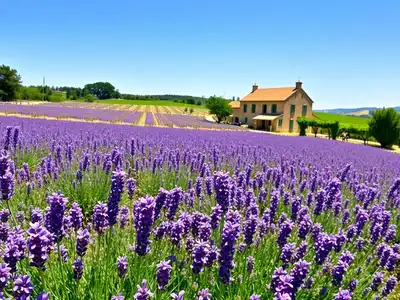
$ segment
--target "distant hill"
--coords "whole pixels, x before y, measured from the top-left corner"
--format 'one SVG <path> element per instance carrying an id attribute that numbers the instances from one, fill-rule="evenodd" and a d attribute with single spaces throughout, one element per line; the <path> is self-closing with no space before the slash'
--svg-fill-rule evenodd
<path id="1" fill-rule="evenodd" d="M 350 115 L 362 117 L 366 117 L 370 116 L 372 112 L 378 109 L 378 107 L 361 107 L 359 108 L 339 108 L 335 109 L 317 110 L 313 110 L 316 112 L 320 112 L 333 114 Z M 400 106 L 398 106 L 393 108 L 397 111 L 400 112 Z"/>

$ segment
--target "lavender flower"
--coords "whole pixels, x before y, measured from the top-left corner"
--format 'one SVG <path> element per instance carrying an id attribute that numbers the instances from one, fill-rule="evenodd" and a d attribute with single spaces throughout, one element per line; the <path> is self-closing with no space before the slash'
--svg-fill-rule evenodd
<path id="1" fill-rule="evenodd" d="M 228 173 L 220 172 L 215 172 L 213 178 L 214 182 L 215 198 L 217 202 L 221 207 L 224 212 L 225 212 L 229 209 L 231 200 L 229 191 L 230 189 L 230 181 Z"/>
<path id="2" fill-rule="evenodd" d="M 221 219 L 222 213 L 222 207 L 220 205 L 216 205 L 216 206 L 212 208 L 212 212 L 210 217 L 211 219 L 211 223 L 212 229 L 216 229 L 218 226 Z"/>
<path id="3" fill-rule="evenodd" d="M 150 243 L 149 238 L 151 232 L 151 228 L 154 222 L 155 201 L 152 197 L 148 196 L 142 198 L 135 202 L 133 207 L 134 215 L 134 223 L 136 231 L 136 248 L 135 250 L 138 255 L 142 256 L 146 255 L 149 250 Z"/>
<path id="4" fill-rule="evenodd" d="M 72 203 L 71 208 L 69 211 L 69 214 L 71 222 L 72 227 L 76 230 L 77 230 L 82 227 L 83 223 L 83 215 L 82 210 L 77 202 L 73 202 L 75 203 Z"/>
<path id="5" fill-rule="evenodd" d="M 176 246 L 179 246 L 185 232 L 185 225 L 181 220 L 177 220 L 179 221 L 174 222 L 169 226 L 170 228 L 169 232 L 171 239 L 172 244 Z M 160 228 L 161 226 L 164 223 L 161 223 Z"/>
<path id="6" fill-rule="evenodd" d="M 221 242 L 221 252 L 219 258 L 219 262 L 220 266 L 219 271 L 219 275 L 221 279 L 224 284 L 228 284 L 230 281 L 230 275 L 231 271 L 234 267 L 233 259 L 235 250 L 235 245 L 240 233 L 240 225 L 237 223 L 230 222 L 227 220 L 224 225 Z"/>
<path id="7" fill-rule="evenodd" d="M 192 270 L 194 274 L 197 274 L 203 271 L 204 266 L 207 262 L 207 258 L 210 250 L 209 244 L 205 242 L 200 241 L 195 244 L 193 249 L 192 256 L 193 260 L 192 265 Z"/>
<path id="8" fill-rule="evenodd" d="M 52 236 L 50 232 L 46 228 L 42 227 L 40 223 L 33 223 L 27 231 L 29 236 L 28 238 L 27 245 L 29 249 L 30 253 L 31 265 L 40 268 L 44 270 L 45 269 L 44 265 L 48 258 L 48 253 L 52 246 Z"/>
<path id="9" fill-rule="evenodd" d="M 185 294 L 184 290 L 180 291 L 178 294 L 172 293 L 171 296 L 173 300 L 183 300 L 184 298 L 184 294 Z"/>
<path id="10" fill-rule="evenodd" d="M 80 280 L 82 278 L 83 274 L 84 265 L 82 260 L 79 256 L 78 258 L 76 258 L 72 266 L 73 270 L 73 278 L 77 280 Z"/>
<path id="11" fill-rule="evenodd" d="M 292 259 L 294 255 L 295 249 L 295 245 L 291 243 L 290 243 L 283 245 L 282 251 L 280 257 L 285 266 L 292 261 Z"/>
<path id="12" fill-rule="evenodd" d="M 107 231 L 109 223 L 108 222 L 108 215 L 107 210 L 108 212 L 107 206 L 103 203 L 99 202 L 99 203 L 95 205 L 93 212 L 93 225 L 96 232 L 100 235 L 101 235 Z"/>
<path id="13" fill-rule="evenodd" d="M 397 283 L 397 280 L 395 276 L 391 275 L 387 281 L 385 286 L 382 289 L 382 296 L 386 297 L 387 296 L 393 291 Z"/>
<path id="14" fill-rule="evenodd" d="M 314 247 L 316 253 L 315 260 L 317 264 L 322 265 L 328 256 L 333 247 L 334 244 L 330 236 L 324 233 L 321 233 L 318 237 Z"/>
<path id="15" fill-rule="evenodd" d="M 347 290 L 339 289 L 339 291 L 335 296 L 334 300 L 351 300 L 352 298 L 352 297 L 351 293 Z"/>
<path id="16" fill-rule="evenodd" d="M 169 259 L 168 261 L 162 261 L 158 264 L 157 265 L 157 271 L 156 276 L 159 290 L 164 290 L 165 287 L 168 283 L 170 279 L 171 273 L 172 268 L 170 264 L 170 263 Z"/>
<path id="17" fill-rule="evenodd" d="M 177 211 L 179 206 L 182 202 L 184 198 L 184 193 L 182 189 L 178 187 L 177 187 L 170 191 L 170 195 L 167 199 L 166 208 L 167 206 L 167 216 L 169 220 L 174 220 Z"/>
<path id="18" fill-rule="evenodd" d="M 111 300 L 125 300 L 125 297 L 121 294 L 123 293 L 119 293 L 117 296 L 113 296 L 112 295 Z"/>
<path id="19" fill-rule="evenodd" d="M 133 178 L 128 178 L 126 182 L 127 192 L 128 190 L 128 196 L 130 200 L 133 200 L 133 197 L 136 190 L 136 180 Z"/>
<path id="20" fill-rule="evenodd" d="M 45 217 L 45 226 L 48 231 L 52 233 L 56 242 L 60 242 L 64 234 L 62 229 L 63 225 L 63 221 L 64 215 L 65 210 L 68 199 L 64 197 L 61 193 L 54 193 L 46 199 L 50 205 L 47 209 Z"/>
<path id="21" fill-rule="evenodd" d="M 86 253 L 88 245 L 89 244 L 91 240 L 91 236 L 88 230 L 86 229 L 79 229 L 77 233 L 76 247 L 76 251 L 78 255 L 78 256 L 83 257 Z"/>
<path id="22" fill-rule="evenodd" d="M 49 300 L 50 298 L 50 292 L 43 292 L 35 298 L 37 299 L 35 300 Z"/>
<path id="23" fill-rule="evenodd" d="M 281 224 L 279 233 L 278 237 L 277 242 L 280 247 L 282 247 L 286 244 L 289 237 L 294 227 L 294 223 L 288 220 Z"/>
<path id="24" fill-rule="evenodd" d="M 25 275 L 19 275 L 14 281 L 13 295 L 16 300 L 23 300 L 30 299 L 30 296 L 33 290 L 33 286 L 31 283 L 31 279 L 28 275 L 24 276 Z"/>
<path id="25" fill-rule="evenodd" d="M 159 192 L 155 200 L 156 204 L 155 205 L 155 220 L 157 220 L 160 216 L 161 210 L 169 201 L 170 193 L 166 190 L 162 188 L 160 188 Z"/>
<path id="26" fill-rule="evenodd" d="M 117 218 L 119 209 L 119 203 L 121 199 L 121 194 L 122 196 L 124 186 L 124 182 L 126 174 L 124 171 L 118 170 L 114 171 L 111 180 L 111 190 L 108 201 L 107 205 L 108 211 L 108 221 L 110 226 L 114 226 L 117 222 Z"/>
<path id="27" fill-rule="evenodd" d="M 4 223 L 8 222 L 10 215 L 10 213 L 8 209 L 4 209 L 0 210 L 0 221 Z"/>
<path id="28" fill-rule="evenodd" d="M 300 260 L 299 261 L 295 263 L 295 265 L 290 274 L 293 278 L 292 282 L 294 293 L 298 290 L 303 283 L 304 279 L 305 279 L 309 272 L 310 263 Z"/>
<path id="29" fill-rule="evenodd" d="M 121 278 L 125 278 L 128 268 L 128 263 L 126 257 L 118 257 L 117 260 L 116 267 L 117 265 L 118 276 Z"/>
<path id="30" fill-rule="evenodd" d="M 253 245 L 253 237 L 256 232 L 258 220 L 256 216 L 252 215 L 250 218 L 245 221 L 244 227 L 244 231 L 245 243 L 250 246 L 252 243 Z"/>
<path id="31" fill-rule="evenodd" d="M 197 295 L 196 300 L 211 300 L 211 294 L 208 289 L 203 289 L 199 291 Z"/>
<path id="32" fill-rule="evenodd" d="M 147 281 L 145 280 L 143 280 L 140 287 L 138 284 L 137 289 L 138 287 L 138 292 L 134 295 L 134 299 L 137 300 L 149 300 L 147 299 L 153 296 L 153 294 L 147 287 Z"/>
<path id="33" fill-rule="evenodd" d="M 31 223 L 40 223 L 40 225 L 43 221 L 43 211 L 39 208 L 35 208 L 31 210 Z"/>
<path id="34" fill-rule="evenodd" d="M 11 279 L 11 272 L 10 274 L 11 268 L 6 264 L 4 263 L 0 265 L 0 295 L 10 279 Z"/>
<path id="35" fill-rule="evenodd" d="M 250 276 L 252 274 L 254 267 L 254 263 L 255 261 L 253 256 L 249 256 L 247 259 L 247 272 Z"/>

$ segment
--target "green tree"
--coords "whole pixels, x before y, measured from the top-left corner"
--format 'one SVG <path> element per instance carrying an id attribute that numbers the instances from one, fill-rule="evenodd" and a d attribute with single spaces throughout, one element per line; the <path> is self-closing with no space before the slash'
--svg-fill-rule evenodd
<path id="1" fill-rule="evenodd" d="M 114 97 L 116 92 L 115 88 L 111 83 L 107 82 L 98 82 L 90 84 L 86 84 L 84 88 L 88 90 L 90 94 L 94 95 L 95 96 L 99 99 L 109 99 Z"/>
<path id="2" fill-rule="evenodd" d="M 209 110 L 210 114 L 214 114 L 215 115 L 217 119 L 217 123 L 221 123 L 222 119 L 228 116 L 232 113 L 232 108 L 226 100 L 220 97 L 212 96 L 207 101 L 206 106 Z"/>
<path id="3" fill-rule="evenodd" d="M 201 100 L 198 100 L 196 103 L 196 105 L 201 106 L 202 104 Z"/>
<path id="4" fill-rule="evenodd" d="M 397 142 L 399 138 L 400 134 L 400 116 L 395 109 L 391 108 L 385 109 L 379 109 L 374 112 L 371 119 L 369 123 L 370 132 L 373 137 L 380 143 L 382 148 L 389 148 Z"/>
<path id="5" fill-rule="evenodd" d="M 300 129 L 300 131 L 299 135 L 302 136 L 306 136 L 306 129 L 308 128 L 309 124 L 309 120 L 307 118 L 299 117 L 298 119 L 297 117 L 297 122 Z"/>
<path id="6" fill-rule="evenodd" d="M 5 65 L 1 65 L 0 68 L 0 100 L 5 101 L 10 101 L 16 99 L 17 93 L 21 85 L 21 78 L 20 76 L 15 69 L 13 69 L 10 67 Z"/>

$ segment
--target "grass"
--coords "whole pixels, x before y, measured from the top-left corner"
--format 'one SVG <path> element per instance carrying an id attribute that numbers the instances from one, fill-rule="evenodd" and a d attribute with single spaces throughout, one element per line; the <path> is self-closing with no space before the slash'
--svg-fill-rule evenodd
<path id="1" fill-rule="evenodd" d="M 323 113 L 317 112 L 312 113 L 318 118 L 322 120 L 331 121 L 337 121 L 342 124 L 366 125 L 368 125 L 369 120 L 368 118 L 364 118 L 353 116 L 344 115 L 336 114 Z"/>
<path id="2" fill-rule="evenodd" d="M 192 108 L 204 108 L 204 106 L 200 106 L 191 104 L 182 103 L 170 101 L 160 100 L 137 100 L 117 99 L 108 99 L 104 100 L 99 100 L 95 101 L 96 103 L 115 104 L 119 104 L 140 105 L 145 105 L 166 106 L 185 107 Z"/>

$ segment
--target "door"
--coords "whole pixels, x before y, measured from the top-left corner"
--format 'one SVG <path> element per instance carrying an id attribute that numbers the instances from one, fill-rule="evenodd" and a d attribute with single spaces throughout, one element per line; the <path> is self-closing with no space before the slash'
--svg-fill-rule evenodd
<path id="1" fill-rule="evenodd" d="M 293 129 L 294 121 L 291 119 L 289 123 L 289 131 L 292 132 L 293 132 Z"/>
<path id="2" fill-rule="evenodd" d="M 264 130 L 266 129 L 266 120 L 262 120 L 261 125 L 261 129 Z"/>

